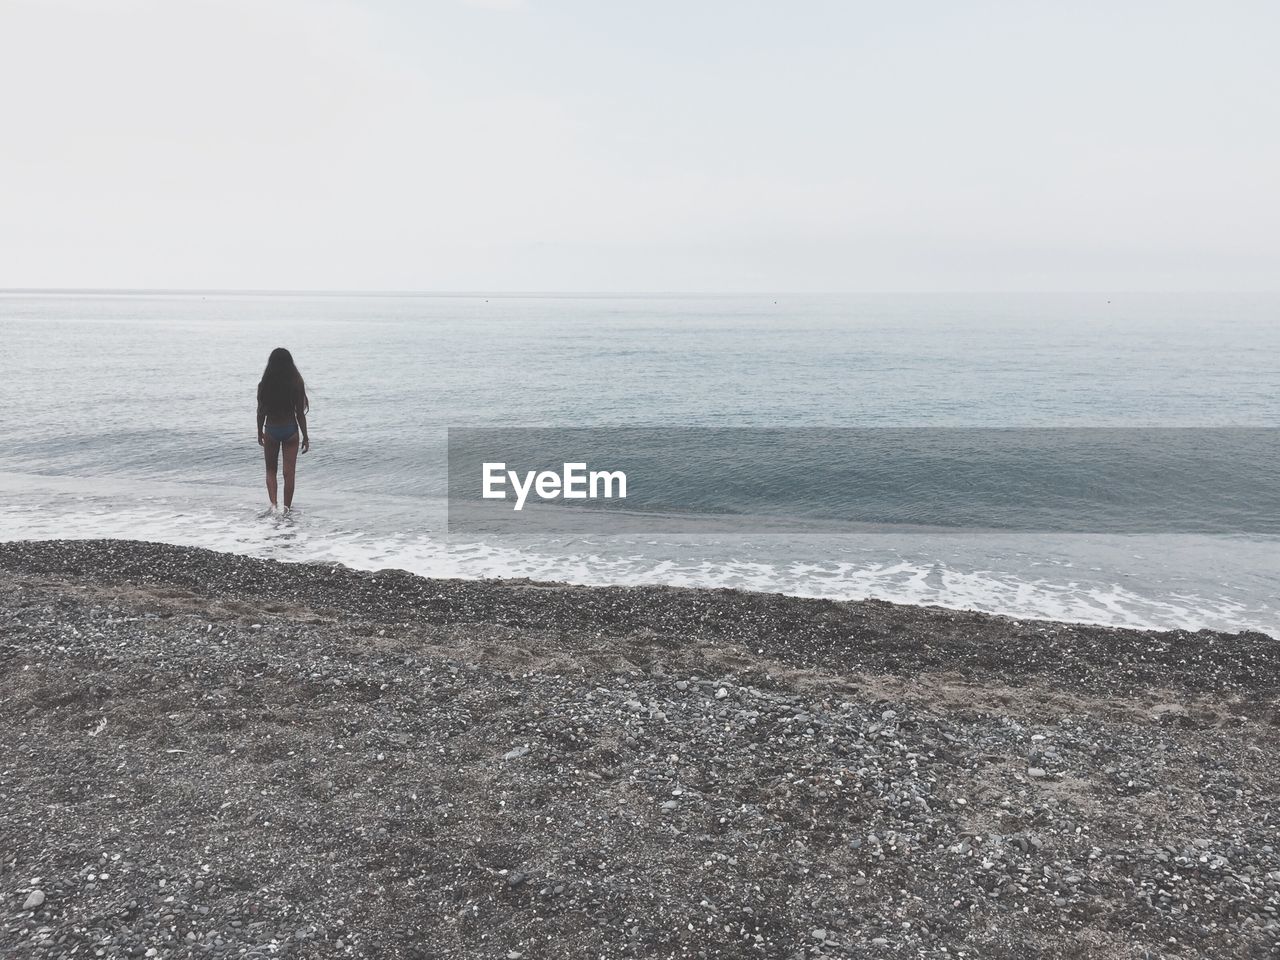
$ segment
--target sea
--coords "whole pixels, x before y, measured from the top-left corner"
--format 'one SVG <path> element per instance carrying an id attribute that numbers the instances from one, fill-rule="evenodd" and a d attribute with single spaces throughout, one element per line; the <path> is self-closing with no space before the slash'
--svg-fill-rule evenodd
<path id="1" fill-rule="evenodd" d="M 1280 637 L 1280 537 L 1270 523 L 1143 530 L 1075 530 L 1070 499 L 1047 498 L 1038 530 L 897 521 L 894 517 L 844 515 L 841 497 L 830 498 L 831 523 L 738 530 L 451 531 L 447 523 L 447 435 L 465 428 L 704 430 L 711 439 L 698 453 L 723 476 L 760 472 L 733 440 L 744 428 L 817 432 L 846 430 L 1280 428 L 1280 296 L 1267 294 L 966 294 L 752 295 L 438 294 L 10 291 L 0 295 L 0 540 L 109 537 L 160 541 L 277 559 L 408 570 L 423 576 L 739 588 L 836 599 L 876 598 L 1037 618 L 1150 628 L 1260 630 Z M 254 420 L 256 387 L 268 352 L 288 346 L 308 382 L 312 450 L 300 458 L 294 514 L 268 514 Z M 751 507 L 783 516 L 805 464 L 771 463 L 767 488 L 753 487 Z M 1250 509 L 1229 468 L 1212 479 L 1223 503 Z M 733 511 L 732 484 L 704 502 L 707 514 Z M 684 449 L 670 464 L 688 474 L 691 454 Z"/>

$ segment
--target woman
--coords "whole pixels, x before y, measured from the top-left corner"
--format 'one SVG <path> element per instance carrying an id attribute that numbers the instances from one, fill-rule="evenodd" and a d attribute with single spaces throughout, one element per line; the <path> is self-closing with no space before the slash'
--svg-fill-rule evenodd
<path id="1" fill-rule="evenodd" d="M 280 449 L 284 449 L 284 512 L 290 513 L 294 490 L 296 461 L 299 450 L 299 433 L 301 437 L 301 453 L 309 451 L 306 414 L 309 408 L 304 381 L 287 349 L 280 347 L 271 352 L 257 391 L 257 425 L 258 441 L 265 453 L 267 491 L 272 509 L 277 509 L 277 462 Z"/>

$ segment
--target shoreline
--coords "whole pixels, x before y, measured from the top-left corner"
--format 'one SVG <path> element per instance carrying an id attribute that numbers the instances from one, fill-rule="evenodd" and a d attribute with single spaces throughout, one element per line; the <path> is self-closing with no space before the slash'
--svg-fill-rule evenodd
<path id="1" fill-rule="evenodd" d="M 0 540 L 0 570 L 117 585 L 189 588 L 214 596 L 286 602 L 401 625 L 425 622 L 452 625 L 490 621 L 536 628 L 691 630 L 734 641 L 795 665 L 887 673 L 934 672 L 943 665 L 1016 679 L 1031 675 L 1049 683 L 1122 693 L 1163 684 L 1190 691 L 1232 692 L 1280 686 L 1280 640 L 1259 630 L 1154 629 L 1025 617 L 938 605 L 919 605 L 874 599 L 844 600 L 736 588 L 653 585 L 592 585 L 522 578 L 431 578 L 396 568 L 366 570 L 335 562 L 285 561 L 148 540 Z M 707 621 L 708 605 L 718 620 Z M 919 647 L 909 641 L 927 637 Z"/>
<path id="2" fill-rule="evenodd" d="M 1261 633 L 1157 632 L 1013 618 L 940 608 L 669 587 L 584 587 L 523 581 L 428 580 L 398 571 L 364 572 L 132 541 L 0 542 L 0 784 L 0 837 L 7 837 L 0 950 L 35 956 L 232 956 L 526 957 L 561 956 L 1006 957 L 1275 956 L 1280 949 L 1280 642 Z"/>
<path id="3" fill-rule="evenodd" d="M 443 538 L 432 525 L 398 537 L 387 521 L 407 508 L 403 497 L 387 496 L 371 513 L 389 512 L 372 525 L 348 513 L 341 497 L 307 489 L 316 502 L 306 507 L 297 524 L 274 520 L 252 505 L 261 494 L 254 486 L 202 487 L 200 506 L 190 507 L 189 484 L 148 484 L 148 496 L 134 500 L 128 481 L 63 477 L 84 489 L 63 488 L 53 500 L 32 490 L 61 486 L 57 478 L 0 472 L 0 482 L 13 496 L 0 542 L 76 539 L 121 539 L 168 543 L 288 562 L 339 564 L 362 570 L 402 569 L 430 579 L 512 580 L 519 578 L 586 586 L 681 586 L 693 589 L 729 589 L 842 601 L 877 598 L 894 604 L 977 611 L 1014 618 L 1149 630 L 1257 631 L 1280 637 L 1280 618 L 1266 574 L 1275 567 L 1273 543 L 1246 539 L 1140 537 L 1082 546 L 1091 538 L 1069 535 L 1019 547 L 1017 533 L 965 534 L 954 542 L 967 545 L 951 555 L 946 535 L 935 541 L 907 533 L 899 549 L 881 549 L 875 537 L 859 547 L 839 539 L 823 545 L 770 545 L 768 536 L 753 545 L 712 544 L 706 549 L 668 543 L 655 546 L 622 538 L 613 544 L 558 544 L 549 549 L 501 537 Z M 443 523 L 443 502 L 431 501 L 427 512 L 439 511 L 430 524 Z"/>

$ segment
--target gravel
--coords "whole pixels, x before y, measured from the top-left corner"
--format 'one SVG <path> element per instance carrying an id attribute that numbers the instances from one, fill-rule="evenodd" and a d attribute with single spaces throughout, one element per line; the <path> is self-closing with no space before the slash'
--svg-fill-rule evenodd
<path id="1" fill-rule="evenodd" d="M 665 588 L 585 588 L 517 581 L 463 582 L 274 562 L 155 544 L 93 541 L 0 544 L 0 957 L 973 957 L 1280 957 L 1280 645 L 1262 634 L 1160 633 L 1015 620 L 959 611 Z"/>

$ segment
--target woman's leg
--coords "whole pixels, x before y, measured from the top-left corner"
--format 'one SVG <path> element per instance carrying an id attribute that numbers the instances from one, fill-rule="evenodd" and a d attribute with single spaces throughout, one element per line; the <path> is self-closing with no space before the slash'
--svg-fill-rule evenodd
<path id="1" fill-rule="evenodd" d="M 281 444 L 267 433 L 264 444 L 264 452 L 266 472 L 266 487 L 271 506 L 277 506 L 277 471 L 278 455 Z M 286 489 L 291 490 L 291 484 Z"/>
<path id="2" fill-rule="evenodd" d="M 283 471 L 284 485 L 283 495 L 285 508 L 290 509 L 292 502 L 295 484 L 296 463 L 299 450 L 299 435 L 295 433 L 293 437 L 282 444 L 284 453 Z M 274 485 L 274 474 L 271 479 Z"/>

